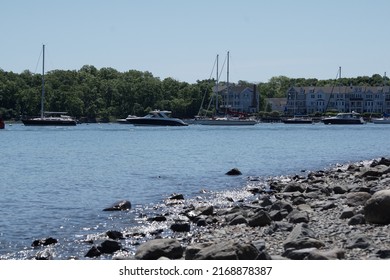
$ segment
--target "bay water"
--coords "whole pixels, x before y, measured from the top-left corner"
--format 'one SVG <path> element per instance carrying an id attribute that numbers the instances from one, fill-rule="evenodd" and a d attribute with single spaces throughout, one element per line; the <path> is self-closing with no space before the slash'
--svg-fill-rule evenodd
<path id="1" fill-rule="evenodd" d="M 252 177 L 265 178 L 329 168 L 336 165 L 390 155 L 390 125 L 369 124 L 344 126 L 282 124 L 278 123 L 236 127 L 191 125 L 187 127 L 136 127 L 125 124 L 82 124 L 75 127 L 27 127 L 21 124 L 7 125 L 5 130 L 0 131 L 0 239 L 0 259 L 30 259 L 32 252 L 31 243 L 36 239 L 51 237 L 59 240 L 56 257 L 63 260 L 72 256 L 82 257 L 81 245 L 74 240 L 85 240 L 88 235 L 113 229 L 120 230 L 137 225 L 137 216 L 142 209 L 152 208 L 174 193 L 181 193 L 187 198 L 196 197 L 202 190 L 220 192 L 243 188 Z M 129 200 L 134 208 L 129 212 L 107 212 L 101 211 L 118 200 Z M 232 168 L 238 168 L 244 175 L 235 177 L 224 175 Z"/>

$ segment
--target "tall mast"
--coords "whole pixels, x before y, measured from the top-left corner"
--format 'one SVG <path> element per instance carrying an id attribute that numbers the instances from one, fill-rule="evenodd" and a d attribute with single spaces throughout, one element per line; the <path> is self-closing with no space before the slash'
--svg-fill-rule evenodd
<path id="1" fill-rule="evenodd" d="M 45 45 L 43 45 L 43 54 L 42 71 L 42 87 L 41 104 L 41 118 L 45 117 L 44 116 L 44 106 L 45 88 L 45 78 L 44 76 L 45 72 L 44 68 L 45 62 Z"/>
<path id="2" fill-rule="evenodd" d="M 216 98 L 215 103 L 215 108 L 216 106 L 215 110 L 216 110 L 215 114 L 219 113 L 218 112 L 218 98 L 219 90 L 218 92 L 219 76 L 218 78 L 219 72 L 219 68 L 218 70 L 219 62 L 219 56 L 217 53 L 216 70 L 216 87 L 215 100 Z"/>
<path id="3" fill-rule="evenodd" d="M 227 89 L 226 104 L 226 109 L 227 107 L 226 111 L 228 111 L 229 105 L 229 50 L 227 53 Z"/>

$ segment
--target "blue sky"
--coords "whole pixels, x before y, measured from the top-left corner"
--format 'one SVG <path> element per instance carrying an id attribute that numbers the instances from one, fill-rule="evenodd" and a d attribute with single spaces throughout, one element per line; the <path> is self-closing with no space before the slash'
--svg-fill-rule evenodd
<path id="1" fill-rule="evenodd" d="M 162 79 L 169 77 L 190 83 L 209 78 L 216 55 L 220 54 L 220 66 L 226 54 L 230 50 L 230 81 L 267 82 L 272 76 L 284 75 L 293 78 L 335 79 L 340 65 L 344 77 L 368 76 L 390 72 L 390 1 L 386 0 L 317 0 L 266 0 L 243 0 L 237 1 L 223 0 L 104 0 L 33 0 L 2 0 L 0 4 L 0 22 L 1 28 L 0 69 L 19 73 L 27 69 L 33 72 L 41 72 L 37 66 L 42 44 L 46 44 L 46 69 L 78 70 L 84 65 L 93 65 L 98 68 L 111 67 L 122 72 L 132 69 L 149 72 Z"/>

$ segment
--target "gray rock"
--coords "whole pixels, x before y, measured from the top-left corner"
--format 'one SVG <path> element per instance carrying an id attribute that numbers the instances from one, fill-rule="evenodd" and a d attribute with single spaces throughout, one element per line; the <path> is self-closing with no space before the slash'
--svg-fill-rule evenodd
<path id="1" fill-rule="evenodd" d="M 365 219 L 368 223 L 381 224 L 390 224 L 390 190 L 384 190 L 374 193 L 372 196 L 366 203 L 364 207 L 364 211 Z"/>
<path id="2" fill-rule="evenodd" d="M 347 219 L 353 217 L 355 214 L 355 209 L 352 207 L 348 207 L 344 209 L 343 210 L 339 218 L 342 219 Z"/>
<path id="3" fill-rule="evenodd" d="M 346 242 L 345 247 L 345 248 L 350 249 L 358 248 L 363 249 L 370 247 L 370 243 L 368 238 L 365 236 L 359 234 L 351 236 Z"/>
<path id="4" fill-rule="evenodd" d="M 354 192 L 352 193 L 348 193 L 347 196 L 347 200 L 346 202 L 348 206 L 360 206 L 364 205 L 369 198 L 371 198 L 371 196 L 369 193 L 365 192 Z"/>
<path id="5" fill-rule="evenodd" d="M 338 185 L 333 187 L 333 192 L 336 194 L 343 194 L 347 192 L 348 190 L 348 188 L 346 186 L 342 185 Z"/>
<path id="6" fill-rule="evenodd" d="M 352 217 L 351 218 L 348 222 L 348 225 L 355 225 L 364 224 L 366 223 L 365 218 L 363 214 L 357 214 Z"/>
<path id="7" fill-rule="evenodd" d="M 297 183 L 294 182 L 289 184 L 284 188 L 283 192 L 298 192 L 302 193 L 306 190 L 305 189 L 301 184 Z"/>
<path id="8" fill-rule="evenodd" d="M 344 259 L 345 257 L 345 251 L 341 249 L 337 248 L 335 248 L 335 249 L 323 251 L 324 250 L 314 250 L 309 253 L 306 258 L 306 259 L 311 260 L 329 260 Z"/>
<path id="9" fill-rule="evenodd" d="M 308 213 L 304 211 L 294 210 L 287 216 L 289 222 L 292 223 L 296 224 L 297 223 L 308 223 L 309 221 L 309 217 Z"/>
<path id="10" fill-rule="evenodd" d="M 309 247 L 310 248 L 306 248 L 295 250 L 290 248 L 283 253 L 282 256 L 293 260 L 302 260 L 306 258 L 310 253 L 316 250 L 317 250 L 317 248 Z"/>
<path id="11" fill-rule="evenodd" d="M 154 239 L 147 242 L 139 246 L 136 252 L 135 257 L 136 259 L 151 260 L 156 260 L 162 257 L 166 257 L 170 259 L 180 259 L 183 255 L 184 249 L 178 241 L 174 239 Z"/>
<path id="12" fill-rule="evenodd" d="M 266 212 L 262 210 L 258 212 L 253 216 L 248 219 L 248 225 L 252 227 L 265 226 L 271 224 L 272 220 L 269 214 Z"/>
<path id="13" fill-rule="evenodd" d="M 238 215 L 234 217 L 229 223 L 229 225 L 247 224 L 248 222 L 245 217 L 242 216 L 242 215 Z"/>
<path id="14" fill-rule="evenodd" d="M 320 248 L 325 246 L 325 244 L 317 239 L 312 238 L 308 237 L 305 237 L 285 242 L 283 244 L 285 250 L 291 249 L 300 250 L 298 249 L 311 248 Z"/>
<path id="15" fill-rule="evenodd" d="M 255 260 L 258 256 L 259 252 L 254 245 L 250 244 L 241 244 L 237 242 L 229 241 L 224 242 L 218 242 L 204 248 L 201 248 L 197 253 L 193 255 L 193 260 Z"/>

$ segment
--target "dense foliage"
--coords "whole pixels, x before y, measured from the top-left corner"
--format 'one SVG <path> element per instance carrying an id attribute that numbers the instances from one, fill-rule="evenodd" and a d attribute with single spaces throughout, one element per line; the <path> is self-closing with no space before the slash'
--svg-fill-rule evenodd
<path id="1" fill-rule="evenodd" d="M 119 72 L 112 68 L 106 68 L 98 69 L 94 66 L 86 65 L 77 71 L 63 70 L 54 70 L 45 74 L 45 109 L 49 111 L 65 111 L 75 117 L 93 119 L 97 118 L 106 119 L 125 118 L 128 114 L 143 115 L 151 109 L 171 110 L 174 116 L 185 118 L 190 118 L 197 114 L 202 103 L 202 99 L 209 100 L 213 85 L 215 81 L 211 80 L 198 81 L 194 84 L 178 81 L 171 78 L 161 79 L 153 76 L 151 72 L 143 72 L 135 70 L 130 70 L 126 72 Z M 11 72 L 7 72 L 0 69 L 0 114 L 6 119 L 17 119 L 24 115 L 29 116 L 39 115 L 41 93 L 42 75 L 25 71 L 19 74 Z M 285 97 L 286 90 L 291 86 L 320 86 L 334 83 L 334 80 L 322 81 L 315 79 L 293 79 L 282 76 L 271 78 L 268 82 L 258 84 L 258 90 L 261 95 L 261 106 L 263 110 L 265 97 Z M 344 85 L 383 85 L 384 79 L 378 74 L 371 77 L 361 77 L 350 79 L 345 78 L 338 81 Z M 253 86 L 246 81 L 239 81 L 239 85 Z"/>

